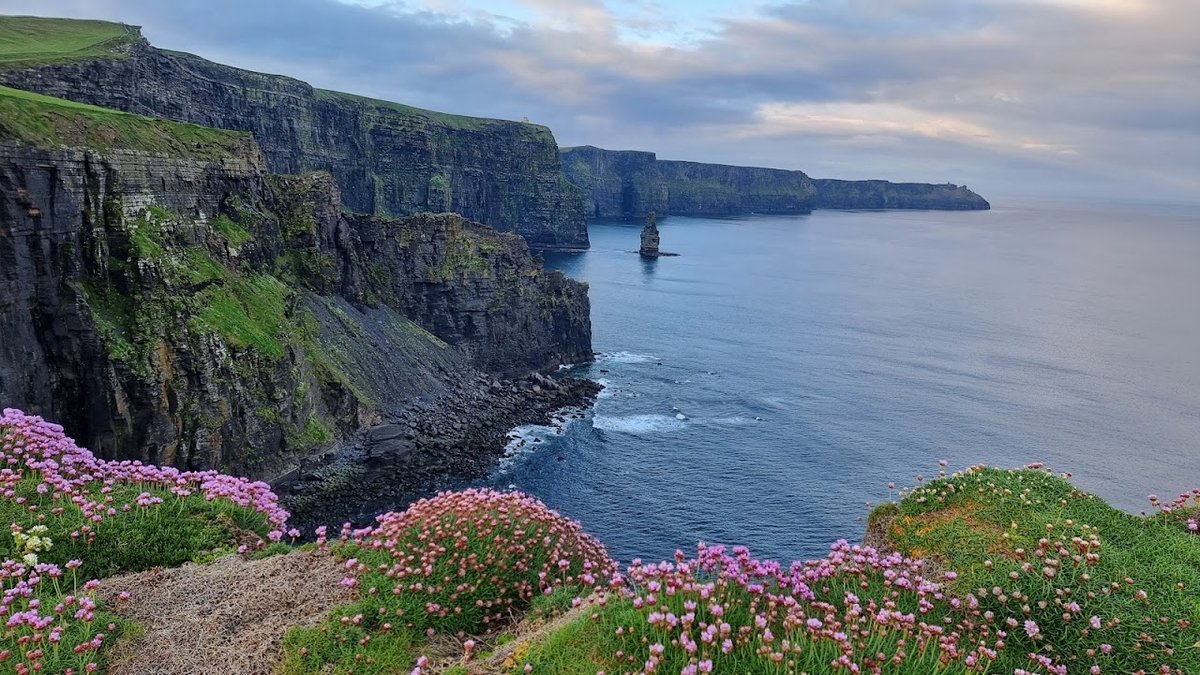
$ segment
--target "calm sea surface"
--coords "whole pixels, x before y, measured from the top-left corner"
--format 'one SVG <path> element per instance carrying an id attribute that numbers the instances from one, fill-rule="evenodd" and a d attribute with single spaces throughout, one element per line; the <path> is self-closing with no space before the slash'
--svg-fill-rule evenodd
<path id="1" fill-rule="evenodd" d="M 888 481 L 913 486 L 917 474 L 937 475 L 939 458 L 955 469 L 978 463 L 1017 467 L 1037 460 L 1074 474 L 1076 483 L 1131 511 L 1141 510 L 1149 493 L 1170 495 L 1200 485 L 1200 207 L 1088 207 L 1030 202 L 998 206 L 989 212 L 818 212 L 810 216 L 721 219 L 668 218 L 660 224 L 664 249 L 682 255 L 650 262 L 637 256 L 638 225 L 597 222 L 590 227 L 592 250 L 577 254 L 547 254 L 546 264 L 590 283 L 597 362 L 572 371 L 607 385 L 594 410 L 556 435 L 546 428 L 521 429 L 525 443 L 490 481 L 528 491 L 582 522 L 620 558 L 662 559 L 697 542 L 746 544 L 756 556 L 787 560 L 822 556 L 830 541 L 861 538 L 867 503 L 889 498 Z"/>

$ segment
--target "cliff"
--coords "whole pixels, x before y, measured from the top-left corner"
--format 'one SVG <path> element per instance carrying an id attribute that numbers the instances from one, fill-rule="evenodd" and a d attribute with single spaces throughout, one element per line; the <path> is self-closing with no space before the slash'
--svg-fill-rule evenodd
<path id="1" fill-rule="evenodd" d="M 817 208 L 830 209 L 921 209 L 944 210 L 990 210 L 990 205 L 984 198 L 963 186 L 949 184 L 894 183 L 880 180 L 850 181 L 831 179 L 813 179 L 817 189 Z"/>
<path id="2" fill-rule="evenodd" d="M 422 422 L 392 453 L 439 453 L 437 466 L 454 469 L 483 466 L 508 424 L 574 402 L 587 390 L 543 379 L 545 391 L 529 400 L 524 381 L 501 385 L 497 380 L 591 358 L 587 287 L 543 270 L 522 239 L 448 213 L 396 219 L 343 214 L 335 181 L 327 174 L 267 175 L 264 158 L 248 135 L 176 124 L 0 89 L 0 186 L 0 400 L 61 420 L 70 434 L 101 455 L 192 468 L 226 468 L 264 479 L 292 473 L 360 430 L 390 421 Z M 71 141 L 92 142 L 104 150 L 45 147 Z"/>
<path id="3" fill-rule="evenodd" d="M 988 202 L 964 186 L 870 181 L 814 180 L 799 171 L 660 160 L 653 153 L 636 151 L 613 151 L 585 146 L 562 149 L 563 170 L 567 180 L 582 190 L 590 217 L 620 217 L 638 220 L 653 211 L 663 215 L 727 215 L 743 213 L 807 213 L 816 208 L 851 209 L 930 209 L 969 210 L 990 208 Z"/>
<path id="4" fill-rule="evenodd" d="M 561 149 L 564 175 L 568 181 L 581 189 L 585 197 L 585 206 L 589 217 L 613 217 L 640 218 L 651 212 L 667 213 L 669 195 L 655 153 L 636 151 L 610 151 L 588 146 Z"/>
<path id="5" fill-rule="evenodd" d="M 815 190 L 811 181 L 803 172 L 659 160 L 654 153 L 633 151 L 610 151 L 588 146 L 562 149 L 563 169 L 568 181 L 583 190 L 591 217 L 643 218 L 650 212 L 680 215 L 723 215 L 752 212 L 771 213 L 809 213 L 813 206 Z"/>
<path id="6" fill-rule="evenodd" d="M 768 213 L 801 214 L 811 212 L 814 205 L 815 190 L 809 177 L 802 172 L 752 167 L 744 167 L 676 161 L 658 161 L 660 171 L 667 186 L 669 213 L 680 215 L 721 215 L 743 213 Z"/>
<path id="7" fill-rule="evenodd" d="M 136 27 L 98 22 L 5 17 L 9 54 L 25 45 L 27 52 L 0 59 L 0 84 L 82 103 L 215 128 L 251 132 L 262 149 L 268 171 L 291 174 L 314 170 L 328 171 L 335 179 L 346 207 L 356 212 L 384 216 L 449 211 L 523 237 L 533 246 L 544 248 L 586 248 L 588 242 L 580 191 L 563 179 L 557 145 L 549 128 L 535 124 L 449 115 L 341 93 L 319 90 L 292 78 L 261 74 L 217 64 L 192 55 L 157 49 L 142 39 Z"/>

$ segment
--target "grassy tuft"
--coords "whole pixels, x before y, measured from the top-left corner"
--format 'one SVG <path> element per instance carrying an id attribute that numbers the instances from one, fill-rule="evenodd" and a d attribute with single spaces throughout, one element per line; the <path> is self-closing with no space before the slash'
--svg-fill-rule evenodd
<path id="1" fill-rule="evenodd" d="M 528 611 L 547 613 L 579 596 L 578 588 L 605 582 L 613 566 L 601 544 L 583 533 L 578 525 L 524 494 L 469 490 L 417 502 L 405 512 L 380 515 L 378 527 L 354 532 L 344 529 L 342 542 L 333 549 L 344 560 L 348 575 L 345 583 L 359 589 L 360 601 L 338 609 L 318 628 L 292 631 L 285 645 L 288 673 L 394 673 L 412 667 L 412 646 L 435 634 L 456 636 L 493 634 Z"/>
<path id="2" fill-rule="evenodd" d="M 1166 672 L 1200 673 L 1200 551 L 1200 540 L 1168 515 L 1141 518 L 1113 508 L 1094 495 L 1079 490 L 1065 478 L 1040 469 L 1008 470 L 978 467 L 930 482 L 910 492 L 901 502 L 887 534 L 898 549 L 910 554 L 930 557 L 960 574 L 950 590 L 979 605 L 979 611 L 1014 618 L 1002 666 L 1032 669 L 1028 654 L 1034 654 L 1071 669 L 1098 665 L 1103 673 Z"/>
<path id="3" fill-rule="evenodd" d="M 4 672 L 93 672 L 104 665 L 105 649 L 131 627 L 98 607 L 94 596 L 100 578 L 162 566 L 174 566 L 230 548 L 238 538 L 282 539 L 286 516 L 266 485 L 209 472 L 183 472 L 128 462 L 107 462 L 76 446 L 61 427 L 7 408 L 0 420 L 0 506 L 0 518 L 7 518 L 10 530 L 0 538 L 0 590 L 4 591 L 5 632 L 0 633 L 0 662 Z"/>
<path id="4" fill-rule="evenodd" d="M 104 21 L 49 18 L 25 16 L 7 16 L 0 18 L 0 70 L 62 63 L 99 57 L 120 58 L 125 57 L 124 48 L 140 39 L 140 33 L 136 27 Z"/>
<path id="5" fill-rule="evenodd" d="M 156 153 L 178 158 L 211 161 L 249 156 L 257 152 L 252 136 L 247 133 L 213 129 L 197 125 L 170 122 L 59 99 L 0 86 L 0 138 L 11 139 L 46 147 L 84 147 L 99 151 L 128 150 Z"/>

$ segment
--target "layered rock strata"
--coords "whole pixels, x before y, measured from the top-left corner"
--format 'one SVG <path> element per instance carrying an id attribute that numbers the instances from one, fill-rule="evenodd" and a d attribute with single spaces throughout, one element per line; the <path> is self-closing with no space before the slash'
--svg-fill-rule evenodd
<path id="1" fill-rule="evenodd" d="M 592 358 L 586 286 L 543 270 L 522 239 L 448 213 L 395 219 L 343 214 L 334 180 L 327 173 L 269 177 L 257 151 L 211 162 L 116 150 L 45 149 L 3 140 L 0 144 L 0 401 L 62 422 L 72 436 L 101 455 L 197 469 L 218 468 L 262 478 L 294 477 L 361 444 L 361 431 L 381 425 L 421 421 L 411 451 L 390 453 L 427 465 L 417 476 L 450 467 L 470 471 L 493 462 L 500 449 L 496 429 L 545 420 L 548 410 L 584 401 L 591 384 L 549 380 L 536 392 L 525 386 L 526 374 Z M 488 400 L 508 402 L 485 410 Z"/>
<path id="2" fill-rule="evenodd" d="M 346 206 L 355 212 L 384 216 L 400 216 L 423 212 L 454 212 L 502 231 L 519 233 L 536 248 L 587 248 L 588 242 L 581 192 L 563 178 L 556 141 L 548 127 L 535 124 L 449 115 L 312 87 L 289 77 L 262 74 L 218 64 L 192 55 L 154 48 L 130 26 L 131 36 L 116 54 L 108 56 L 0 71 L 0 84 L 70 100 L 164 119 L 252 133 L 262 149 L 270 172 L 290 174 L 323 169 L 334 177 Z"/>
<path id="3" fill-rule="evenodd" d="M 716 216 L 750 213 L 803 214 L 817 208 L 838 209 L 909 209 L 978 210 L 991 208 L 988 202 L 964 186 L 948 184 L 894 183 L 884 181 L 852 181 L 813 179 L 799 171 L 660 160 L 652 152 L 612 151 L 585 146 L 562 149 L 563 171 L 570 182 L 582 189 L 589 217 L 618 217 L 632 220 L 644 218 L 647 214 Z"/>

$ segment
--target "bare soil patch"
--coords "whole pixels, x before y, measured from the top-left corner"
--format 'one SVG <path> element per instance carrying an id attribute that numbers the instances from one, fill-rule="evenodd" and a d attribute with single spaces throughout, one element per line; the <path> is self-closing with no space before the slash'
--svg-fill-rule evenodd
<path id="1" fill-rule="evenodd" d="M 100 598 L 121 617 L 140 623 L 146 631 L 139 639 L 115 646 L 110 654 L 111 675 L 270 675 L 281 656 L 281 640 L 290 626 L 315 626 L 331 607 L 354 600 L 354 593 L 340 584 L 345 571 L 326 551 L 301 551 L 254 561 L 232 554 L 203 565 L 189 564 L 179 568 L 156 570 L 104 580 L 99 591 Z M 122 592 L 130 593 L 130 600 L 120 604 L 117 599 Z"/>

